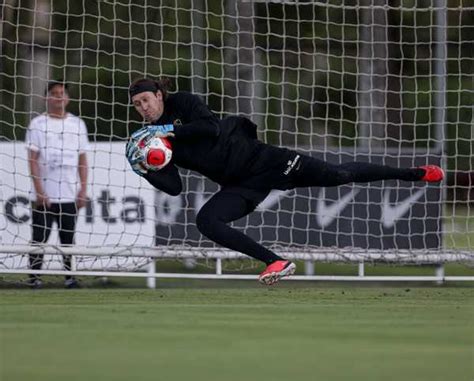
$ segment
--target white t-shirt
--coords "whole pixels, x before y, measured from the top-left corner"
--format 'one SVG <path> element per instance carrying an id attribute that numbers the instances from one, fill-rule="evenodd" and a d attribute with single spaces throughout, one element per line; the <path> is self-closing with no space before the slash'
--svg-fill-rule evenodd
<path id="1" fill-rule="evenodd" d="M 74 202 L 80 189 L 80 183 L 78 173 L 79 154 L 84 153 L 88 150 L 87 128 L 83 120 L 67 112 L 66 118 L 53 118 L 45 113 L 32 119 L 29 125 L 26 137 L 26 148 L 39 153 L 39 166 L 44 191 L 52 203 L 61 203 Z M 33 200 L 36 200 L 36 193 L 33 185 Z"/>

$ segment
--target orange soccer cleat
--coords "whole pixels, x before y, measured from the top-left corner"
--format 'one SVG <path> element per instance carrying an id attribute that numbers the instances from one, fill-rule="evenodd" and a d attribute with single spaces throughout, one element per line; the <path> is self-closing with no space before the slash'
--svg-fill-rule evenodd
<path id="1" fill-rule="evenodd" d="M 445 176 L 443 169 L 438 166 L 434 165 L 425 165 L 427 166 L 422 166 L 418 168 L 425 170 L 425 174 L 424 175 L 421 179 L 421 181 L 432 182 L 439 182 L 443 180 Z"/>
<path id="2" fill-rule="evenodd" d="M 267 285 L 271 285 L 277 282 L 282 278 L 294 274 L 296 268 L 295 264 L 289 261 L 283 260 L 279 260 L 267 266 L 265 270 L 260 274 L 259 279 L 260 282 Z"/>

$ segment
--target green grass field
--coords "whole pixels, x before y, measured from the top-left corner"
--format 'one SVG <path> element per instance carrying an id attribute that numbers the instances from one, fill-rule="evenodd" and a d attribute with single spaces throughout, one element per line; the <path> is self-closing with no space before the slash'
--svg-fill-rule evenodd
<path id="1" fill-rule="evenodd" d="M 150 380 L 225 380 L 286 380 L 361 380 L 472 381 L 474 377 L 474 287 L 401 287 L 384 288 L 372 287 L 300 285 L 288 282 L 273 288 L 253 287 L 242 281 L 242 287 L 222 288 L 167 288 L 159 290 L 114 289 L 104 290 L 90 289 L 73 291 L 61 290 L 0 290 L 0 306 L 1 348 L 0 377 L 1 381 Z"/>

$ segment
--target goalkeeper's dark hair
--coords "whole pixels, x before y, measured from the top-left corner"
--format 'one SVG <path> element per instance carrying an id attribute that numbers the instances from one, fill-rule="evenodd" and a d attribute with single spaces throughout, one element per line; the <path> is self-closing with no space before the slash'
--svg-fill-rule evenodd
<path id="1" fill-rule="evenodd" d="M 135 80 L 130 84 L 129 88 L 129 92 L 130 98 L 139 93 L 147 91 L 151 91 L 155 93 L 159 90 L 163 94 L 163 99 L 166 99 L 168 91 L 171 87 L 172 83 L 170 79 L 166 77 L 163 77 L 158 80 L 156 80 L 145 78 L 140 78 Z"/>

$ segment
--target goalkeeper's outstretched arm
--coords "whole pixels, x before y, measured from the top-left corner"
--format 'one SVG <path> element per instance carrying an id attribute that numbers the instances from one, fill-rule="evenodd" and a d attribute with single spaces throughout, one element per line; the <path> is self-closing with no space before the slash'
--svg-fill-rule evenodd
<path id="1" fill-rule="evenodd" d="M 182 183 L 180 175 L 178 170 L 176 166 L 171 163 L 159 171 L 149 171 L 145 174 L 143 176 L 149 183 L 157 189 L 163 191 L 169 195 L 176 196 L 180 194 L 182 190 Z"/>

